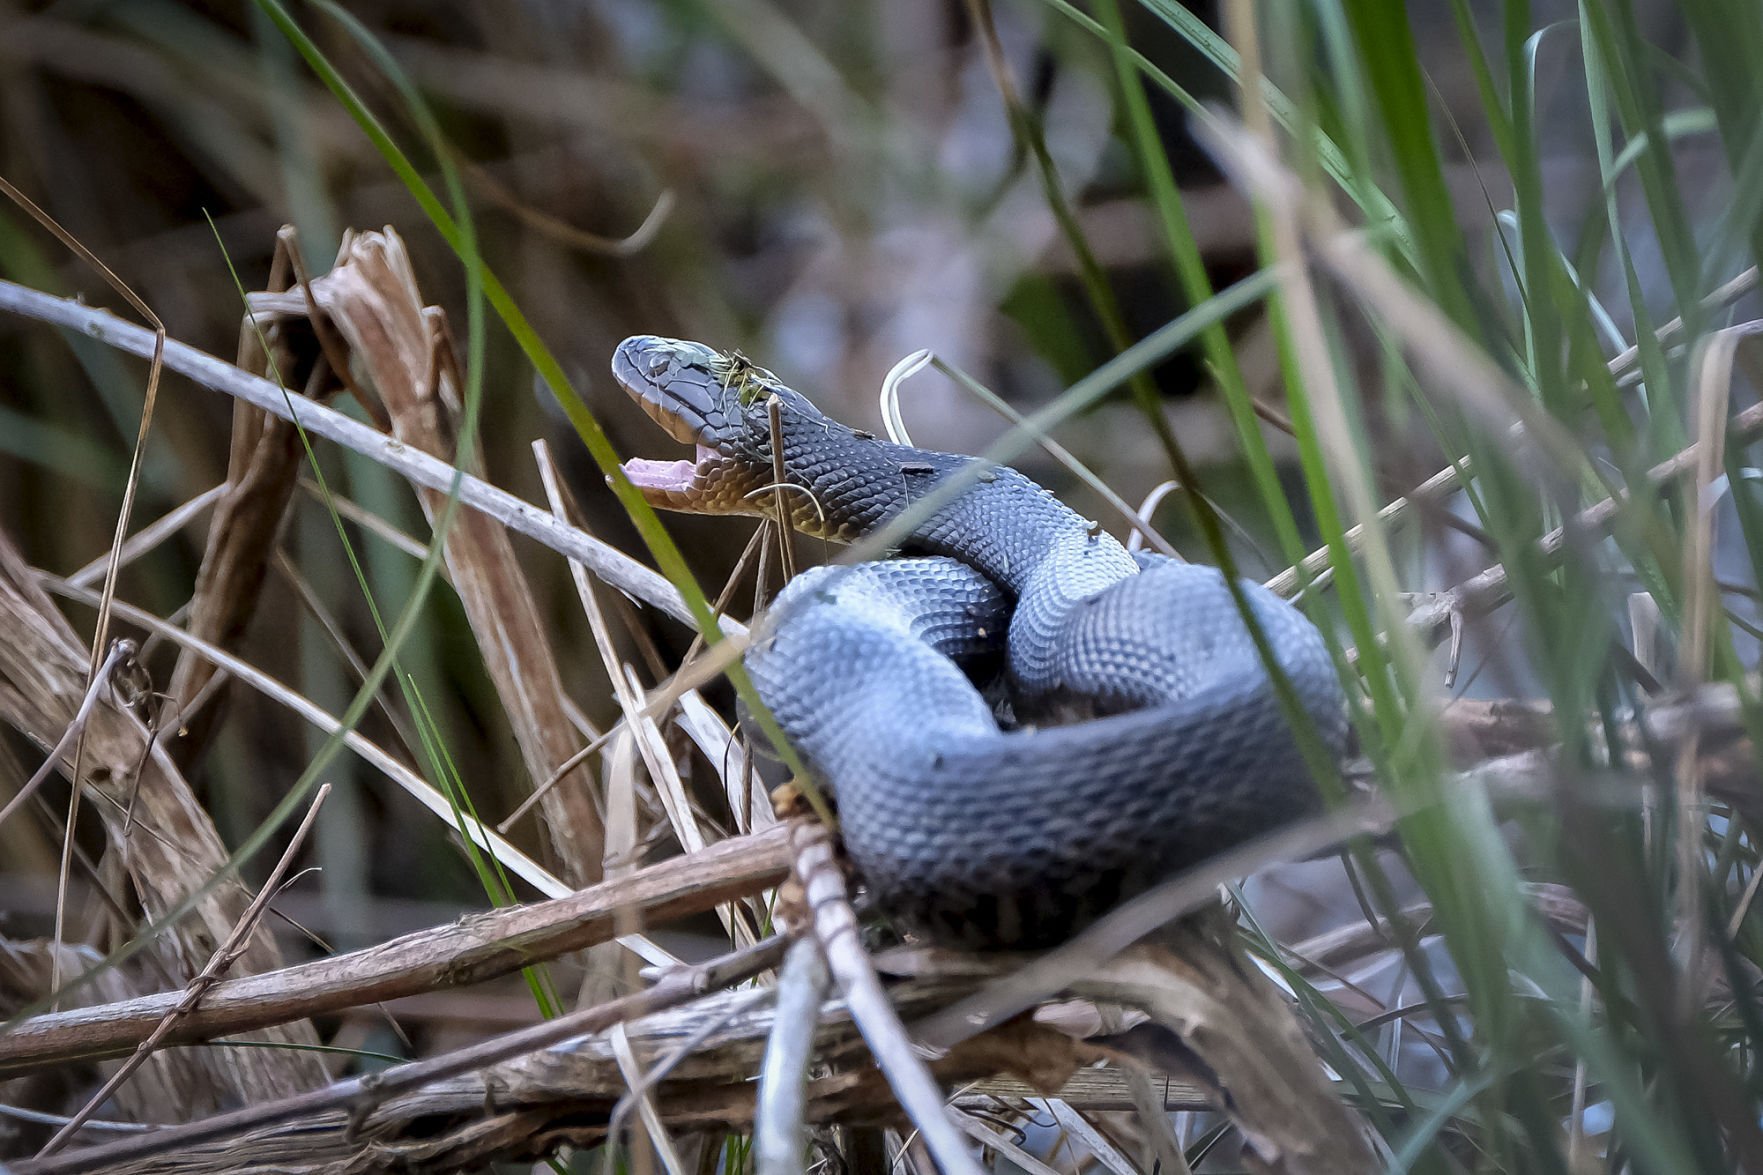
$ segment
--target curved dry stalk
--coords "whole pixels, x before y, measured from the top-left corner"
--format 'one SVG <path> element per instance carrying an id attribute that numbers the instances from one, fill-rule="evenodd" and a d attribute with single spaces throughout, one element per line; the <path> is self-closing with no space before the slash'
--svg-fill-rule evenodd
<path id="1" fill-rule="evenodd" d="M 424 488 L 448 493 L 457 478 L 461 503 L 569 558 L 577 559 L 607 583 L 690 625 L 695 623 L 680 594 L 665 577 L 578 528 L 558 523 L 550 513 L 324 406 L 284 394 L 280 387 L 190 346 L 167 339 L 164 345 L 164 364 L 199 385 L 243 401 L 283 419 L 295 420 L 308 432 L 354 451 Z M 0 280 L 0 310 L 61 326 L 140 358 L 153 354 L 153 334 L 110 313 L 73 300 L 55 297 L 12 282 Z M 721 622 L 725 634 L 745 632 L 745 626 L 725 617 Z"/>
<path id="2" fill-rule="evenodd" d="M 1184 923 L 1167 946 L 1141 946 L 1108 962 L 1074 985 L 1075 991 L 1141 1008 L 1178 1036 L 1199 1057 L 1208 1077 L 1216 1082 L 1215 1105 L 1237 1126 L 1258 1171 L 1296 1175 L 1356 1175 L 1375 1166 L 1362 1126 L 1338 1099 L 1292 1010 L 1279 993 L 1243 955 L 1232 927 L 1221 916 Z"/>
<path id="3" fill-rule="evenodd" d="M 633 915 L 659 923 L 683 917 L 776 884 L 789 870 L 789 849 L 781 828 L 752 836 L 722 841 L 694 857 L 677 857 L 551 901 L 467 915 L 456 923 L 417 932 L 355 952 L 216 983 L 194 1010 L 180 1020 L 170 1039 L 183 1044 L 424 992 L 481 982 L 613 938 Z M 33 1017 L 0 1036 L 0 1076 L 25 1073 L 66 1062 L 70 1057 L 99 1058 L 123 1054 L 138 1045 L 182 998 L 178 991 Z"/>
<path id="4" fill-rule="evenodd" d="M 75 714 L 38 769 L 0 810 L 0 825 L 23 805 L 61 764 L 82 732 L 100 696 L 109 685 L 112 676 L 125 662 L 133 658 L 137 650 L 133 640 L 112 641 L 108 654 L 92 678 Z"/>
<path id="5" fill-rule="evenodd" d="M 101 1165 L 136 1160 L 238 1133 L 307 1117 L 327 1110 L 346 1109 L 357 1120 L 393 1096 L 591 1033 L 597 1033 L 637 1017 L 676 1006 L 706 992 L 732 984 L 772 965 L 783 947 L 782 939 L 762 943 L 766 950 L 747 948 L 695 966 L 669 969 L 648 989 L 444 1054 L 330 1084 L 319 1089 L 124 1140 L 15 1165 L 15 1175 L 69 1175 Z"/>
<path id="6" fill-rule="evenodd" d="M 815 934 L 829 967 L 876 1062 L 937 1162 L 948 1175 L 984 1175 L 945 1108 L 942 1092 L 912 1044 L 859 939 L 858 928 L 832 848 L 831 833 L 819 822 L 799 818 L 789 826 L 794 872 L 805 893 Z"/>
<path id="7" fill-rule="evenodd" d="M 52 1154 L 64 1147 L 80 1129 L 141 1066 L 170 1033 L 181 1018 L 187 1015 L 241 954 L 269 904 L 279 893 L 296 855 L 302 849 L 321 808 L 331 791 L 330 783 L 321 785 L 275 866 L 225 942 L 217 947 L 202 970 L 189 981 L 177 1005 L 169 1011 L 155 1028 L 59 1131 L 38 1151 L 39 1158 Z"/>
<path id="8" fill-rule="evenodd" d="M 831 980 L 818 944 L 809 936 L 792 941 L 778 980 L 776 1012 L 760 1072 L 753 1131 L 753 1156 L 756 1175 L 801 1175 L 807 1142 L 805 1119 L 809 1066 L 822 1003 Z"/>

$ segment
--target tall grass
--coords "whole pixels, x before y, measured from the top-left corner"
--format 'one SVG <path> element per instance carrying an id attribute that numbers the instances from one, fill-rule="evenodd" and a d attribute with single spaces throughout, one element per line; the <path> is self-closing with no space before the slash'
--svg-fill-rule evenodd
<path id="1" fill-rule="evenodd" d="M 1718 594 L 1712 559 L 1754 575 L 1757 498 L 1746 493 L 1748 438 L 1728 437 L 1721 423 L 1756 391 L 1711 358 L 1739 313 L 1701 300 L 1755 262 L 1755 189 L 1731 181 L 1756 165 L 1755 72 L 1731 73 L 1732 49 L 1763 34 L 1763 12 L 1686 4 L 1693 41 L 1679 60 L 1645 39 L 1630 5 L 1590 5 L 1553 27 L 1536 23 L 1528 5 L 1456 8 L 1459 53 L 1476 79 L 1478 126 L 1453 126 L 1440 108 L 1402 5 L 1367 3 L 1229 9 L 1234 56 L 1174 5 L 1147 5 L 1229 74 L 1244 98 L 1241 125 L 1279 130 L 1256 145 L 1279 158 L 1302 188 L 1263 189 L 1262 262 L 1293 266 L 1279 296 L 1288 401 L 1312 508 L 1338 575 L 1331 593 L 1359 646 L 1360 735 L 1379 787 L 1405 803 L 1398 857 L 1426 893 L 1426 945 L 1408 944 L 1418 980 L 1407 1023 L 1448 1043 L 1435 1077 L 1383 1062 L 1391 1027 L 1345 1034 L 1344 1045 L 1398 1113 L 1375 1115 L 1395 1167 L 1565 1170 L 1576 1164 L 1668 1171 L 1751 1166 L 1759 1152 L 1754 924 L 1747 889 L 1758 865 L 1754 826 L 1709 792 L 1693 748 L 1611 743 L 1628 716 L 1674 692 L 1731 686 L 1748 729 L 1756 729 L 1755 644 Z M 1391 533 L 1365 547 L 1364 576 L 1350 574 L 1343 528 L 1387 498 L 1389 437 L 1405 421 L 1442 459 L 1472 464 L 1472 489 L 1447 503 L 1480 528 L 1479 561 L 1506 566 L 1511 601 L 1469 616 L 1494 679 L 1551 701 L 1560 743 L 1544 790 L 1516 797 L 1451 774 L 1437 719 L 1451 710 L 1436 667 L 1401 656 L 1408 603 L 1387 588 L 1437 589 L 1462 576 Z M 1379 207 L 1375 194 L 1388 193 L 1395 232 L 1370 241 L 1363 264 L 1307 268 L 1331 219 L 1291 205 Z M 1593 502 L 1629 491 L 1608 533 L 1571 534 L 1559 558 L 1539 555 L 1538 537 Z M 1381 263 L 1450 328 L 1436 333 L 1386 317 L 1372 290 Z M 1440 374 L 1481 358 L 1526 401 L 1500 411 Z M 1694 441 L 1715 447 L 1700 476 L 1655 492 L 1643 473 Z M 1098 34 L 1121 63 L 1128 115 L 1142 127 L 1132 88 L 1159 80 L 1135 61 L 1120 22 L 1110 15 Z M 1562 886 L 1587 912 L 1582 934 L 1553 929 L 1528 897 L 1538 885 Z M 1573 203 L 1547 176 L 1573 150 L 1596 157 L 1600 187 Z M 1156 141 L 1139 133 L 1141 164 L 1169 224 L 1179 226 L 1179 194 L 1162 176 Z M 1657 652 L 1640 649 L 1627 617 L 1642 592 L 1662 617 Z M 1382 339 L 1376 381 L 1345 378 L 1364 324 Z M 1644 383 L 1619 387 L 1607 363 L 1629 343 L 1639 347 Z M 1493 146 L 1453 170 L 1475 172 L 1468 199 L 1445 163 L 1471 138 Z M 1249 407 L 1225 363 L 1217 387 L 1243 421 Z M 1724 159 L 1680 152 L 1713 130 Z M 1373 656 L 1372 633 L 1393 633 L 1391 659 Z M 1653 341 L 1663 322 L 1684 319 L 1670 346 Z M 1308 999 L 1320 1033 L 1342 1028 Z M 1515 416 L 1530 420 L 1526 442 L 1502 427 Z M 1283 494 L 1262 494 L 1270 517 L 1285 515 Z M 1397 936 L 1419 932 L 1385 906 Z M 1386 885 L 1369 883 L 1370 905 L 1383 905 Z M 1184 264 L 1178 227 L 1171 263 Z"/>
<path id="2" fill-rule="evenodd" d="M 1390 1171 L 1679 1171 L 1763 1168 L 1762 938 L 1752 900 L 1760 878 L 1756 589 L 1763 580 L 1763 479 L 1733 415 L 1756 402 L 1758 364 L 1748 303 L 1715 294 L 1763 257 L 1763 8 L 1738 0 L 1681 0 L 1672 16 L 1630 1 L 1407 6 L 1388 0 L 1228 3 L 1214 26 L 1172 0 L 1019 3 L 965 8 L 1035 40 L 1039 62 L 1107 95 L 1111 178 L 1151 225 L 1143 257 L 1110 268 L 1084 230 L 1085 187 L 1061 176 L 1047 110 L 1009 89 L 1010 179 L 1040 187 L 1078 273 L 1052 294 L 1025 272 L 997 300 L 1035 308 L 1003 335 L 1047 371 L 1087 344 L 1087 368 L 1029 419 L 1049 431 L 1127 389 L 1181 480 L 1191 512 L 1167 527 L 1225 562 L 1244 555 L 1205 503 L 1220 500 L 1288 565 L 1324 548 L 1327 582 L 1305 583 L 1302 603 L 1325 628 L 1350 691 L 1359 752 L 1351 785 L 1379 792 L 1398 813 L 1391 838 L 1342 846 L 1341 884 L 1378 934 L 1344 976 L 1311 967 L 1257 917 L 1260 890 L 1249 887 L 1244 939 L 1293 992 L 1343 1095 L 1364 1113 Z M 312 104 L 287 48 L 320 80 L 453 255 L 469 298 L 471 385 L 513 385 L 517 351 L 563 408 L 642 540 L 711 636 L 711 608 L 681 547 L 619 475 L 604 403 L 579 394 L 521 283 L 499 279 L 498 236 L 476 234 L 451 154 L 480 126 L 430 97 L 365 23 L 327 3 L 306 10 L 261 0 L 255 36 L 279 101 Z M 895 99 L 858 46 L 839 41 L 810 10 L 743 4 L 779 37 L 669 9 L 656 18 L 678 56 L 738 63 L 811 112 L 833 149 L 910 190 L 935 186 L 886 122 Z M 1219 173 L 1255 203 L 1251 273 L 1227 284 L 1204 249 L 1173 128 L 1185 117 Z M 1189 347 L 1235 451 L 1192 462 L 1158 364 Z M 1545 702 L 1552 735 L 1493 762 L 1464 747 L 1466 699 Z M 640 262 L 653 304 L 734 320 L 745 290 L 683 291 L 717 269 L 680 246 Z M 1460 598 L 1464 664 L 1449 685 L 1438 631 L 1412 624 L 1413 593 L 1443 592 L 1496 565 L 1506 572 L 1500 593 Z M 29 456 L 57 476 L 109 481 L 75 422 L 38 406 L 0 406 L 50 440 Z M 1252 311 L 1268 323 L 1277 404 L 1245 373 L 1234 328 Z M 1461 472 L 1456 490 L 1393 514 L 1380 508 L 1448 465 Z M 7 268 L 46 281 L 50 266 L 0 214 Z M 439 773 L 456 713 L 412 701 Z M 1162 324 L 1134 334 L 1125 283 L 1149 275 Z M 1704 733 L 1667 733 L 1646 718 L 1686 698 Z M 448 639 L 435 620 L 405 616 L 385 642 Z M 303 219 L 322 225 L 336 216 L 304 182 L 289 189 Z M 1218 1132 L 1195 1128 L 1189 1160 L 1208 1171 Z M 1703 456 L 1658 485 L 1649 473 L 1695 444 Z M 278 158 L 297 163 L 311 146 L 283 123 Z M 926 218 L 974 196 L 946 192 L 917 206 Z M 1033 436 L 1011 431 L 993 452 L 1022 453 Z M 479 328 L 479 290 L 505 334 Z M 425 158 L 444 175 L 445 201 L 424 176 Z M 633 319 L 601 334 L 664 328 Z"/>

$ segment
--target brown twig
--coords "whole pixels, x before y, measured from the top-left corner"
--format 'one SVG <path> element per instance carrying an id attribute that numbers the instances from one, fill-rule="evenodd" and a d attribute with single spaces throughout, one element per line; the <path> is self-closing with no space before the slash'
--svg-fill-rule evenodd
<path id="1" fill-rule="evenodd" d="M 274 868 L 225 941 L 215 951 L 203 969 L 190 980 L 179 1003 L 164 1016 L 152 1032 L 37 1154 L 39 1159 L 57 1152 L 140 1067 L 163 1041 L 180 1019 L 188 1014 L 240 955 L 269 903 L 276 896 L 297 854 L 301 850 L 322 806 L 332 790 L 329 783 L 320 786 L 306 814 Z"/>
<path id="2" fill-rule="evenodd" d="M 789 853 L 785 831 L 775 828 L 753 836 L 723 840 L 694 856 L 672 859 L 560 899 L 471 915 L 452 925 L 418 932 L 349 954 L 213 984 L 202 1003 L 180 1021 L 168 1041 L 184 1043 L 426 991 L 481 982 L 536 962 L 607 940 L 621 931 L 620 918 L 640 914 L 652 924 L 680 918 L 776 884 L 789 869 Z M 115 1056 L 137 1046 L 181 999 L 177 992 L 30 1018 L 0 1037 L 0 1075 L 26 1072 L 73 1059 Z"/>
<path id="3" fill-rule="evenodd" d="M 357 1120 L 392 1096 L 550 1046 L 580 1035 L 599 1032 L 624 1021 L 675 1006 L 707 991 L 729 985 L 771 965 L 782 952 L 783 940 L 774 938 L 767 943 L 768 951 L 740 950 L 706 964 L 670 970 L 648 989 L 434 1057 L 397 1066 L 294 1096 L 158 1131 L 151 1134 L 77 1151 L 60 1158 L 36 1159 L 14 1166 L 15 1175 L 65 1175 L 100 1165 L 140 1159 L 234 1133 L 306 1117 L 327 1110 L 345 1108 Z"/>
<path id="4" fill-rule="evenodd" d="M 204 387 L 247 402 L 286 420 L 296 414 L 305 431 L 367 457 L 418 485 L 446 493 L 458 477 L 460 502 L 564 555 L 580 561 L 604 581 L 691 625 L 693 618 L 676 588 L 658 573 L 577 528 L 562 525 L 547 512 L 326 407 L 296 397 L 292 409 L 278 386 L 187 345 L 167 339 L 164 345 L 164 365 Z M 154 353 L 153 334 L 109 313 L 70 299 L 58 298 L 12 282 L 0 281 L 0 310 L 72 329 L 130 354 L 145 357 Z M 746 631 L 738 622 L 725 618 L 721 625 L 727 635 Z"/>
<path id="5" fill-rule="evenodd" d="M 99 698 L 120 666 L 135 655 L 137 648 L 132 640 L 120 639 L 113 642 L 106 658 L 90 681 L 77 711 L 39 768 L 0 810 L 0 825 L 13 814 L 61 764 L 82 732 Z"/>
<path id="6" fill-rule="evenodd" d="M 942 1170 L 950 1175 L 983 1175 L 956 1125 L 945 1111 L 942 1092 L 915 1050 L 860 941 L 858 923 L 850 905 L 829 832 L 820 822 L 799 817 L 789 823 L 794 873 L 805 894 L 816 937 L 829 969 L 878 1065 Z"/>

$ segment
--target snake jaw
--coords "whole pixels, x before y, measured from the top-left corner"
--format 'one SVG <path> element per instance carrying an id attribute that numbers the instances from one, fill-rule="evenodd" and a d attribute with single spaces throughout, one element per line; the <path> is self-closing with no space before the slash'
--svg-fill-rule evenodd
<path id="1" fill-rule="evenodd" d="M 701 344 L 653 336 L 634 336 L 619 345 L 612 362 L 613 375 L 650 418 L 675 440 L 694 447 L 693 460 L 632 459 L 621 464 L 624 474 L 653 507 L 703 514 L 748 514 L 758 512 L 748 496 L 768 480 L 757 475 L 751 464 L 721 451 L 712 444 L 732 414 L 736 419 L 743 413 L 738 400 L 741 388 L 728 383 L 730 359 Z"/>
<path id="2" fill-rule="evenodd" d="M 632 484 L 641 490 L 671 493 L 688 493 L 699 480 L 700 467 L 703 462 L 714 459 L 716 455 L 702 446 L 697 446 L 696 460 L 667 460 L 643 458 L 632 458 L 622 463 L 621 468 Z"/>

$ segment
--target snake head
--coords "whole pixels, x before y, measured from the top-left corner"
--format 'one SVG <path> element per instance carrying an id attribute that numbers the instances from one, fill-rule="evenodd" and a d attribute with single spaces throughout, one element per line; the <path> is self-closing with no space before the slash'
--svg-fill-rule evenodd
<path id="1" fill-rule="evenodd" d="M 694 459 L 669 461 L 638 458 L 622 463 L 623 472 L 654 507 L 694 513 L 767 515 L 760 492 L 773 482 L 769 401 L 774 394 L 783 401 L 785 427 L 825 420 L 806 398 L 737 352 L 726 354 L 696 342 L 644 335 L 628 338 L 614 351 L 612 374 L 645 412 L 676 440 L 694 446 Z"/>

